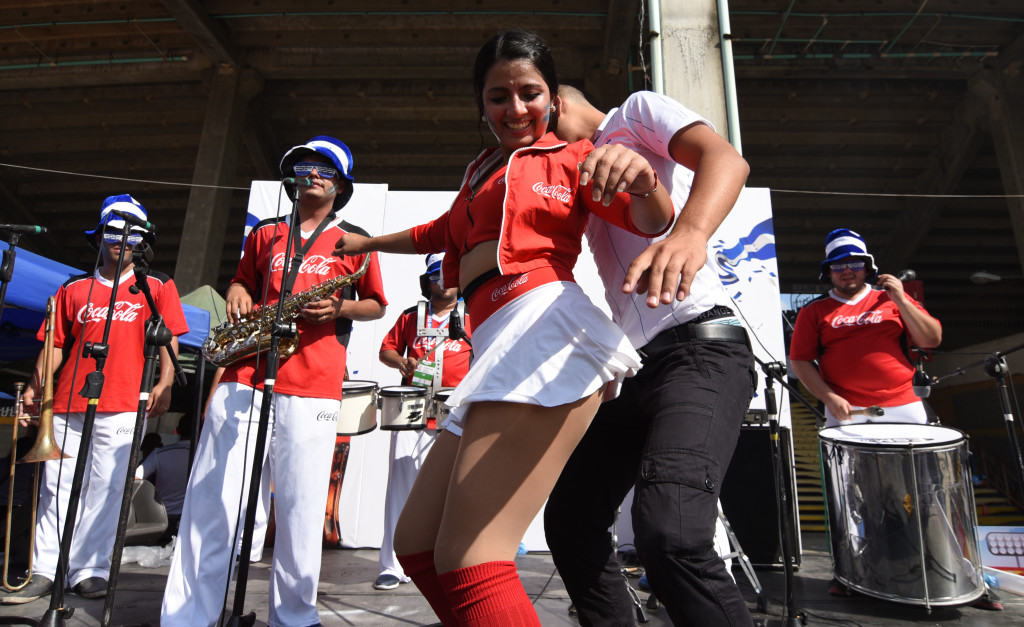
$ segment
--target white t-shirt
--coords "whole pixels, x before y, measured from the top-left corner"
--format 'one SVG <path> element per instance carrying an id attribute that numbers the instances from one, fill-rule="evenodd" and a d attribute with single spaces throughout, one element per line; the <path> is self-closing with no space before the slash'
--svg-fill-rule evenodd
<path id="1" fill-rule="evenodd" d="M 665 237 L 645 238 L 612 226 L 603 220 L 590 219 L 586 234 L 597 268 L 606 288 L 605 294 L 615 321 L 626 333 L 635 348 L 641 348 L 663 330 L 686 322 L 717 305 L 729 305 L 730 301 L 713 269 L 707 263 L 697 273 L 685 300 L 651 309 L 646 304 L 646 294 L 624 294 L 621 290 L 629 264 L 652 243 Z M 608 113 L 593 140 L 596 146 L 612 143 L 625 146 L 644 156 L 657 172 L 660 186 L 664 186 L 671 196 L 677 215 L 687 200 L 694 176 L 693 172 L 673 160 L 669 153 L 669 142 L 680 129 L 699 123 L 713 127 L 708 121 L 670 98 L 648 91 L 633 93 L 619 108 Z"/>

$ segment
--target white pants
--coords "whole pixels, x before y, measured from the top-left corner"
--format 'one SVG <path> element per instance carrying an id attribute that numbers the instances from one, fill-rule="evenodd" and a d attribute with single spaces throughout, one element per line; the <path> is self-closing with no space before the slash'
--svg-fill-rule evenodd
<path id="1" fill-rule="evenodd" d="M 123 495 L 137 412 L 97 413 L 94 421 L 91 450 L 87 459 L 81 487 L 79 507 L 69 555 L 67 585 L 73 586 L 90 577 L 109 578 L 111 557 Z M 65 415 L 54 414 L 54 441 L 70 458 L 45 462 L 37 515 L 36 537 L 32 572 L 54 580 L 79 448 L 85 413 L 69 413 L 65 422 Z"/>
<path id="2" fill-rule="evenodd" d="M 884 415 L 877 417 L 868 417 L 861 415 L 852 416 L 850 421 L 841 422 L 826 408 L 825 415 L 826 419 L 825 428 L 843 425 L 859 424 L 864 422 L 926 424 L 928 420 L 927 412 L 921 400 L 903 405 L 888 407 L 883 407 Z M 865 408 L 860 406 L 851 406 L 851 410 Z"/>
<path id="3" fill-rule="evenodd" d="M 226 589 L 235 565 L 232 545 L 244 520 L 254 450 L 263 392 L 234 382 L 219 384 L 213 395 L 198 446 L 183 507 L 179 540 L 170 569 L 161 612 L 161 626 L 203 627 L 215 625 L 222 612 Z M 276 533 L 269 590 L 269 624 L 273 627 L 306 627 L 320 623 L 316 603 L 321 561 L 323 527 L 339 407 L 339 401 L 274 394 L 267 445 L 276 503 Z"/>
<path id="4" fill-rule="evenodd" d="M 390 446 L 390 464 L 385 507 L 384 534 L 378 562 L 378 576 L 388 574 L 396 576 L 405 584 L 411 580 L 406 576 L 396 557 L 393 544 L 396 525 L 420 469 L 430 449 L 435 441 L 438 431 L 431 429 L 406 431 L 392 431 Z"/>

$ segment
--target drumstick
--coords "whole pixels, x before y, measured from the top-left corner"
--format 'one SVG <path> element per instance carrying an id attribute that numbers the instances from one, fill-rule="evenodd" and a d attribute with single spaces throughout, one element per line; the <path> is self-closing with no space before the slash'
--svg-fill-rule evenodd
<path id="1" fill-rule="evenodd" d="M 877 405 L 873 405 L 862 409 L 856 409 L 849 411 L 850 415 L 862 415 L 872 417 L 884 416 L 884 409 Z"/>

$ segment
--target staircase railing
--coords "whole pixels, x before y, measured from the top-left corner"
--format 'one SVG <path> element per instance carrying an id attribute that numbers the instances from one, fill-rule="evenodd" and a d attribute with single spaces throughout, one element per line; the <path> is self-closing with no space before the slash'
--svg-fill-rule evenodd
<path id="1" fill-rule="evenodd" d="M 987 484 L 999 492 L 1019 509 L 1024 510 L 1024 504 L 1021 499 L 1022 487 L 1016 470 L 1001 457 L 993 453 L 976 442 L 972 442 L 971 449 L 975 473 L 984 477 Z"/>

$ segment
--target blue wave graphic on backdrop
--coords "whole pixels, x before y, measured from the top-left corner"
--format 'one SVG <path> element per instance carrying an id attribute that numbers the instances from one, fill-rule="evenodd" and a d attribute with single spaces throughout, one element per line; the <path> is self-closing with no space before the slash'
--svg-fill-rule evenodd
<path id="1" fill-rule="evenodd" d="M 738 289 L 741 283 L 753 280 L 752 275 L 765 272 L 773 277 L 777 276 L 771 267 L 766 262 L 776 260 L 776 252 L 775 239 L 770 218 L 754 226 L 748 234 L 739 238 L 735 244 L 728 247 L 724 241 L 720 241 L 712 246 L 714 263 L 718 270 L 719 279 L 728 291 L 735 291 L 734 298 L 739 299 L 741 293 Z M 740 269 L 740 265 L 753 264 L 753 267 Z"/>

